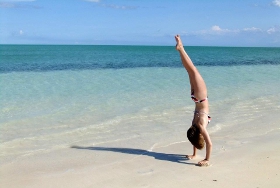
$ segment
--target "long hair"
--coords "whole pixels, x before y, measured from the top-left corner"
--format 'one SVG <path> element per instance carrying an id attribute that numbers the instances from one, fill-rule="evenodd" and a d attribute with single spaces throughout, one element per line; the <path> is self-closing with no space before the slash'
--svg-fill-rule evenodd
<path id="1" fill-rule="evenodd" d="M 195 124 L 193 125 L 189 128 L 187 132 L 187 136 L 189 140 L 195 148 L 199 149 L 200 150 L 204 148 L 205 142 L 204 138 L 203 137 L 200 133 L 200 131 L 198 127 Z"/>

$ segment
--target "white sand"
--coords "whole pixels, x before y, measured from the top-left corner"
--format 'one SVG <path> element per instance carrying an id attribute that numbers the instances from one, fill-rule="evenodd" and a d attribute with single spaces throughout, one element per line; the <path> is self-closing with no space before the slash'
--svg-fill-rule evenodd
<path id="1" fill-rule="evenodd" d="M 112 188 L 117 187 L 158 187 L 162 188 L 194 186 L 197 187 L 280 187 L 280 130 L 275 124 L 271 123 L 271 131 L 257 136 L 251 137 L 247 135 L 242 136 L 234 134 L 229 134 L 226 136 L 222 136 L 225 132 L 230 133 L 228 129 L 211 136 L 215 147 L 214 148 L 211 160 L 212 166 L 208 167 L 199 167 L 195 165 L 198 161 L 204 157 L 205 151 L 200 151 L 197 159 L 193 160 L 185 160 L 181 155 L 191 152 L 191 147 L 188 142 L 184 142 L 174 143 L 167 146 L 163 146 L 151 148 L 152 151 L 141 151 L 136 146 L 125 149 L 118 147 L 118 143 L 100 148 L 77 146 L 79 147 L 60 149 L 47 154 L 38 156 L 27 156 L 12 163 L 1 166 L 1 172 L 0 187 L 14 188 L 15 187 L 38 187 L 42 188 L 49 187 L 95 187 L 108 187 Z"/>
<path id="2" fill-rule="evenodd" d="M 262 109 L 255 107 L 244 111 L 239 104 L 239 109 L 232 109 L 232 113 L 223 113 L 218 116 L 220 109 L 212 114 L 218 118 L 208 128 L 214 145 L 211 159 L 212 167 L 196 167 L 197 162 L 205 157 L 205 150 L 199 151 L 198 156 L 195 160 L 186 160 L 184 155 L 192 153 L 192 147 L 186 138 L 185 133 L 178 127 L 174 127 L 179 130 L 172 132 L 173 127 L 167 123 L 166 133 L 158 135 L 152 138 L 150 134 L 146 136 L 102 144 L 96 145 L 85 142 L 76 143 L 76 146 L 59 146 L 55 149 L 37 152 L 10 160 L 0 155 L 0 188 L 46 188 L 50 187 L 85 188 L 138 188 L 142 187 L 159 188 L 178 188 L 190 186 L 201 187 L 213 187 L 272 188 L 280 187 L 280 118 L 278 114 L 280 107 L 265 101 L 262 105 Z M 155 143 L 159 138 L 163 140 Z"/>

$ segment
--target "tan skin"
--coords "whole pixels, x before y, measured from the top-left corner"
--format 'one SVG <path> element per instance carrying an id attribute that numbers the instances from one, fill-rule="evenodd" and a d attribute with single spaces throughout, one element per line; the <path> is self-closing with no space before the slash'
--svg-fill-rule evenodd
<path id="1" fill-rule="evenodd" d="M 194 91 L 194 96 L 198 99 L 203 99 L 207 98 L 207 90 L 206 85 L 202 77 L 192 62 L 185 50 L 179 35 L 176 35 L 175 38 L 177 44 L 176 45 L 176 49 L 180 54 L 181 60 L 183 65 L 187 71 L 189 76 L 190 86 L 191 84 L 191 90 Z M 207 99 L 206 101 L 205 101 L 201 103 L 195 103 L 195 111 L 199 112 L 201 113 L 195 113 L 193 118 L 192 125 L 196 124 L 196 125 L 200 130 L 200 132 L 204 139 L 206 144 L 206 155 L 205 159 L 199 162 L 198 165 L 201 166 L 208 166 L 212 149 L 212 143 L 209 135 L 206 128 L 208 123 L 208 119 L 207 114 L 209 114 L 209 104 Z M 187 155 L 187 158 L 192 159 L 196 157 L 196 153 L 197 149 L 193 146 L 193 154 L 191 155 Z"/>

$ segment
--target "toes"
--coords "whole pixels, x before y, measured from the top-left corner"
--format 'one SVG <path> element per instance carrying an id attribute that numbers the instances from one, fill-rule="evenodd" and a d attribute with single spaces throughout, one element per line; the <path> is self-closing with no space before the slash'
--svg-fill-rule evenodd
<path id="1" fill-rule="evenodd" d="M 207 161 L 202 161 L 198 163 L 198 166 L 202 167 L 206 167 L 210 166 L 210 163 Z"/>

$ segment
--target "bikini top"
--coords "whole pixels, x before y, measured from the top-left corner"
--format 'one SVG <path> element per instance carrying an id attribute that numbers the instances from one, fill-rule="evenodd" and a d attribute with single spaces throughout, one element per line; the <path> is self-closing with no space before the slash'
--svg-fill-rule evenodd
<path id="1" fill-rule="evenodd" d="M 196 103 L 201 103 L 209 99 L 208 98 L 208 97 L 204 99 L 199 100 L 193 95 L 191 95 L 191 99 Z"/>
<path id="2" fill-rule="evenodd" d="M 194 90 L 192 90 L 191 93 L 191 99 L 196 103 L 201 103 L 209 99 L 208 98 L 207 96 L 205 99 L 200 99 L 202 100 L 197 99 L 194 95 Z"/>

